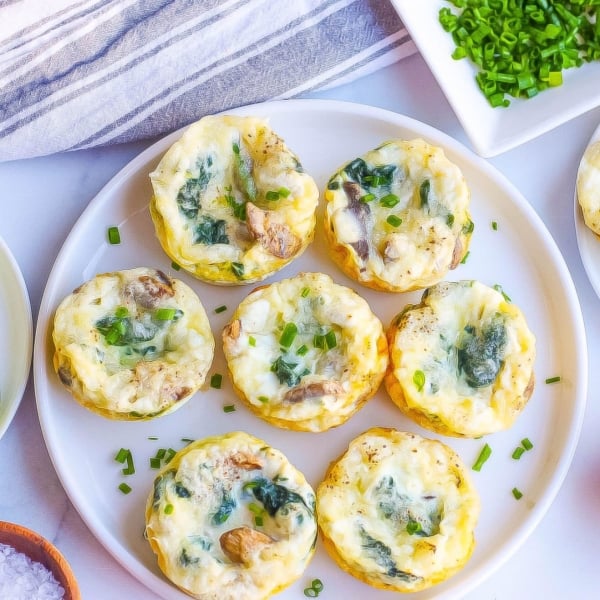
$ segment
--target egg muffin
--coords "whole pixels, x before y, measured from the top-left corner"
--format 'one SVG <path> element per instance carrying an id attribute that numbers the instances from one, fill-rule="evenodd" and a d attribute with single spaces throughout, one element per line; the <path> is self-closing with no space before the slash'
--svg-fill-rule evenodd
<path id="1" fill-rule="evenodd" d="M 580 162 L 577 177 L 577 195 L 579 204 L 581 208 L 585 224 L 590 229 L 597 235 L 600 235 L 600 140 L 587 147 Z"/>
<path id="2" fill-rule="evenodd" d="M 235 432 L 193 442 L 178 453 L 158 474 L 146 505 L 146 537 L 157 556 L 160 569 L 179 588 L 196 598 L 203 600 L 259 600 L 268 598 L 289 585 L 303 573 L 314 552 L 317 532 L 313 490 L 302 475 L 281 452 L 269 446 L 263 441 L 243 432 Z"/>
<path id="3" fill-rule="evenodd" d="M 333 259 L 346 275 L 368 287 L 383 291 L 402 292 L 423 288 L 441 281 L 450 269 L 456 268 L 467 253 L 473 227 L 469 211 L 470 192 L 459 167 L 447 159 L 443 150 L 421 139 L 389 141 L 346 164 L 329 179 L 324 195 L 326 202 L 324 228 L 329 250 Z"/>
<path id="4" fill-rule="evenodd" d="M 213 359 L 214 340 L 206 313 L 197 295 L 181 281 L 170 278 L 159 270 L 144 267 L 98 275 L 78 288 L 61 302 L 55 313 L 52 337 L 55 349 L 53 363 L 61 382 L 83 406 L 108 418 L 126 420 L 147 419 L 168 413 L 183 405 L 202 385 Z"/>
<path id="5" fill-rule="evenodd" d="M 387 332 L 390 354 L 390 362 L 384 383 L 391 398 L 405 414 L 422 426 L 445 435 L 461 437 L 477 437 L 510 427 L 528 402 L 534 386 L 535 339 L 520 309 L 502 292 L 477 281 L 442 282 L 425 291 L 419 304 L 407 306 L 392 322 Z"/>
<path id="6" fill-rule="evenodd" d="M 373 428 L 354 439 L 345 453 L 331 464 L 323 481 L 317 488 L 317 509 L 318 521 L 326 549 L 341 568 L 362 581 L 377 588 L 403 592 L 414 592 L 425 589 L 443 581 L 461 569 L 469 559 L 474 547 L 474 531 L 479 515 L 479 499 L 468 472 L 458 455 L 443 443 L 393 429 Z"/>
<path id="7" fill-rule="evenodd" d="M 177 142 L 172 145 L 150 176 L 153 189 L 150 210 L 158 239 L 170 258 L 193 275 L 209 283 L 228 285 L 244 284 L 264 279 L 300 255 L 313 239 L 319 192 L 313 178 L 305 173 L 298 158 L 269 126 L 266 120 L 255 117 L 226 116 L 206 116 L 188 128 Z"/>
<path id="8" fill-rule="evenodd" d="M 384 376 L 388 360 L 385 333 L 382 325 L 365 300 L 349 288 L 336 284 L 329 276 L 319 273 L 302 273 L 292 278 L 258 288 L 248 295 L 237 308 L 223 332 L 223 348 L 234 388 L 250 409 L 265 420 L 279 427 L 307 431 L 323 431 L 343 423 L 375 393 Z"/>

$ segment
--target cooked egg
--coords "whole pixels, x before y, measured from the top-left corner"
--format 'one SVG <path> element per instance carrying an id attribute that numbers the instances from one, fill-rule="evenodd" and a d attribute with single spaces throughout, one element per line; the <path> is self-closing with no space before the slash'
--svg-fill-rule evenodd
<path id="1" fill-rule="evenodd" d="M 317 511 L 319 527 L 327 550 L 340 567 L 355 577 L 375 587 L 400 592 L 416 592 L 443 581 L 461 569 L 467 562 L 474 547 L 474 530 L 479 516 L 479 499 L 468 472 L 458 455 L 442 442 L 423 438 L 415 434 L 382 428 L 373 428 L 354 439 L 345 453 L 331 464 L 323 482 L 317 487 Z"/>
<path id="2" fill-rule="evenodd" d="M 580 162 L 577 178 L 577 195 L 579 204 L 581 208 L 585 224 L 589 228 L 598 235 L 600 235 L 600 140 L 587 147 Z"/>
<path id="3" fill-rule="evenodd" d="M 214 340 L 206 313 L 197 295 L 183 282 L 170 278 L 160 271 L 148 268 L 137 268 L 98 275 L 78 288 L 63 300 L 56 310 L 52 335 L 55 349 L 54 366 L 61 382 L 83 406 L 106 417 L 127 420 L 152 418 L 172 411 L 184 404 L 203 384 L 214 355 Z"/>
<path id="4" fill-rule="evenodd" d="M 280 269 L 302 253 L 313 238 L 319 192 L 314 180 L 304 171 L 298 158 L 262 118 L 227 116 L 206 116 L 188 128 L 182 136 L 167 152 L 150 176 L 154 194 L 149 206 L 159 241 L 171 259 L 195 276 L 210 283 L 229 285 L 250 283 L 260 280 Z"/>
<path id="5" fill-rule="evenodd" d="M 230 375 L 237 392 L 251 410 L 270 423 L 285 428 L 309 431 L 322 431 L 343 423 L 375 393 L 383 378 L 388 363 L 386 338 L 382 325 L 365 300 L 349 288 L 336 284 L 329 276 L 319 273 L 301 273 L 295 277 L 257 288 L 240 303 L 223 333 L 223 347 Z"/>
<path id="6" fill-rule="evenodd" d="M 392 322 L 387 332 L 390 351 L 390 364 L 385 380 L 387 392 L 402 411 L 422 426 L 445 435 L 477 437 L 510 427 L 527 404 L 534 386 L 535 339 L 521 310 L 500 291 L 476 281 L 442 282 L 426 290 L 419 304 L 407 306 Z"/>
<path id="7" fill-rule="evenodd" d="M 473 226 L 469 212 L 470 193 L 459 167 L 447 159 L 443 150 L 420 139 L 410 141 L 392 140 L 349 162 L 330 178 L 324 194 L 326 205 L 324 228 L 332 258 L 348 276 L 368 287 L 386 291 L 403 292 L 426 287 L 442 280 L 449 270 L 456 268 L 467 253 Z"/>
<path id="8" fill-rule="evenodd" d="M 234 432 L 193 442 L 178 453 L 158 474 L 146 504 L 146 537 L 157 556 L 160 569 L 175 585 L 199 600 L 259 600 L 268 598 L 289 585 L 303 573 L 314 552 L 317 530 L 314 506 L 314 492 L 303 476 L 282 453 L 261 440 L 243 432 Z"/>

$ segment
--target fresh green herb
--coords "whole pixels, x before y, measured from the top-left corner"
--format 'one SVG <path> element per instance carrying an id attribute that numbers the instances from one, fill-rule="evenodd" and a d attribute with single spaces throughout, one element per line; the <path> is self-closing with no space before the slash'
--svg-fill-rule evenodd
<path id="1" fill-rule="evenodd" d="M 181 438 L 181 442 L 188 444 L 194 442 L 195 440 L 191 438 Z"/>
<path id="2" fill-rule="evenodd" d="M 492 221 L 491 226 L 494 231 L 497 231 L 498 229 L 498 223 L 496 221 Z"/>
<path id="3" fill-rule="evenodd" d="M 159 439 L 157 436 L 150 436 L 146 439 L 150 440 L 155 441 Z"/>
<path id="4" fill-rule="evenodd" d="M 189 177 L 179 191 L 176 200 L 179 210 L 187 219 L 196 220 L 201 207 L 200 199 L 206 188 L 211 177 L 210 168 L 212 165 L 212 156 L 200 157 L 197 162 L 198 173 L 197 177 Z"/>
<path id="5" fill-rule="evenodd" d="M 166 504 L 164 509 L 164 513 L 168 515 L 172 514 L 174 510 L 174 508 L 173 504 L 167 503 L 169 504 Z"/>
<path id="6" fill-rule="evenodd" d="M 337 346 L 337 341 L 335 332 L 332 329 L 325 334 L 325 341 L 328 349 L 332 349 Z"/>
<path id="7" fill-rule="evenodd" d="M 171 266 L 175 271 L 179 271 L 181 268 L 181 266 L 177 263 L 173 261 L 171 262 Z"/>
<path id="8" fill-rule="evenodd" d="M 298 364 L 285 361 L 281 355 L 272 364 L 270 370 L 275 373 L 280 383 L 286 383 L 289 387 L 293 387 L 297 385 L 302 377 L 310 372 L 308 369 L 304 369 L 300 374 L 294 370 L 298 367 Z"/>
<path id="9" fill-rule="evenodd" d="M 490 458 L 492 451 L 490 446 L 486 443 L 482 449 L 475 463 L 473 464 L 472 469 L 479 472 L 486 461 Z"/>
<path id="10" fill-rule="evenodd" d="M 258 397 L 258 400 L 262 403 L 268 403 L 269 401 L 268 397 L 262 395 Z"/>
<path id="11" fill-rule="evenodd" d="M 308 348 L 307 346 L 303 344 L 303 345 L 299 347 L 296 351 L 296 354 L 300 356 L 303 356 L 307 354 L 309 349 Z"/>
<path id="12" fill-rule="evenodd" d="M 236 200 L 235 196 L 231 194 L 232 189 L 230 185 L 225 189 L 228 193 L 224 196 L 227 203 L 232 210 L 235 217 L 241 221 L 246 221 L 247 217 L 246 202 L 243 200 L 239 202 Z"/>
<path id="13" fill-rule="evenodd" d="M 161 465 L 161 461 L 160 459 L 155 457 L 151 457 L 149 460 L 150 464 L 150 468 L 155 469 L 160 469 Z"/>
<path id="14" fill-rule="evenodd" d="M 202 244 L 206 245 L 225 244 L 229 244 L 229 238 L 226 232 L 227 222 L 222 219 L 215 219 L 208 215 L 203 215 L 200 222 L 194 226 L 193 244 Z"/>
<path id="15" fill-rule="evenodd" d="M 452 214 L 448 214 L 446 218 L 446 222 L 448 227 L 450 228 L 453 226 L 455 219 L 454 215 Z"/>
<path id="16" fill-rule="evenodd" d="M 318 597 L 320 593 L 324 589 L 324 585 L 320 579 L 313 579 L 310 586 L 304 589 L 304 595 L 307 597 Z"/>
<path id="17" fill-rule="evenodd" d="M 135 473 L 135 468 L 131 451 L 129 449 L 121 448 L 115 457 L 116 461 L 122 464 L 127 463 L 127 465 L 122 470 L 123 475 L 131 475 Z"/>
<path id="18" fill-rule="evenodd" d="M 421 531 L 421 525 L 418 521 L 410 520 L 409 520 L 406 526 L 406 530 L 409 535 L 413 535 Z"/>
<path id="19" fill-rule="evenodd" d="M 129 494 L 132 490 L 132 488 L 127 484 L 123 482 L 118 487 L 119 490 L 124 494 Z"/>
<path id="20" fill-rule="evenodd" d="M 248 342 L 249 346 L 255 347 L 256 345 L 256 340 L 253 336 L 249 336 L 248 338 Z"/>
<path id="21" fill-rule="evenodd" d="M 176 452 L 173 448 L 168 448 L 165 453 L 164 460 L 165 464 L 169 463 L 173 458 L 175 456 Z"/>
<path id="22" fill-rule="evenodd" d="M 223 492 L 223 494 L 220 506 L 217 512 L 213 515 L 212 520 L 213 524 L 217 525 L 225 522 L 229 518 L 236 506 L 236 502 L 227 492 Z"/>
<path id="23" fill-rule="evenodd" d="M 232 262 L 231 264 L 231 268 L 233 272 L 236 276 L 237 277 L 241 279 L 244 275 L 244 265 L 241 263 L 236 262 Z"/>
<path id="24" fill-rule="evenodd" d="M 427 207 L 429 205 L 430 197 L 429 199 L 431 184 L 429 179 L 425 179 L 421 184 L 419 189 L 419 193 L 420 203 L 421 208 Z"/>
<path id="25" fill-rule="evenodd" d="M 533 444 L 532 443 L 528 438 L 523 438 L 525 439 L 521 440 L 522 447 L 527 451 L 531 450 L 533 448 Z"/>
<path id="26" fill-rule="evenodd" d="M 399 203 L 399 199 L 397 195 L 391 193 L 387 194 L 379 199 L 379 203 L 384 207 L 389 208 L 393 208 Z"/>
<path id="27" fill-rule="evenodd" d="M 121 448 L 116 455 L 115 458 L 116 461 L 122 464 L 126 461 L 127 457 L 130 453 L 130 450 L 123 448 Z"/>
<path id="28" fill-rule="evenodd" d="M 257 193 L 256 185 L 252 175 L 253 167 L 253 162 L 251 157 L 237 144 L 233 144 L 233 150 L 234 156 L 233 167 L 234 177 L 237 185 L 246 200 L 252 202 L 256 201 Z"/>
<path id="29" fill-rule="evenodd" d="M 210 385 L 211 387 L 216 389 L 220 389 L 222 384 L 222 376 L 220 373 L 216 373 L 211 376 Z"/>
<path id="30" fill-rule="evenodd" d="M 473 221 L 469 220 L 463 227 L 461 232 L 467 235 L 471 234 L 474 230 L 474 225 Z"/>
<path id="31" fill-rule="evenodd" d="M 460 262 L 461 264 L 465 264 L 467 260 L 470 255 L 470 251 L 468 250 L 465 254 L 461 261 Z"/>
<path id="32" fill-rule="evenodd" d="M 310 288 L 308 287 L 304 287 L 301 292 L 301 296 L 304 298 L 305 298 L 309 295 L 310 291 Z"/>
<path id="33" fill-rule="evenodd" d="M 502 287 L 500 284 L 496 284 L 493 286 L 493 290 L 494 289 L 500 293 L 501 293 L 506 302 L 512 302 L 511 298 L 504 292 Z"/>
<path id="34" fill-rule="evenodd" d="M 287 322 L 285 326 L 279 340 L 280 345 L 284 348 L 289 348 L 292 344 L 298 332 L 298 329 L 295 323 L 291 322 Z"/>
<path id="35" fill-rule="evenodd" d="M 402 223 L 403 222 L 401 218 L 395 215 L 389 215 L 386 220 L 386 222 L 390 225 L 394 227 L 399 227 Z"/>
<path id="36" fill-rule="evenodd" d="M 512 458 L 516 460 L 519 460 L 525 451 L 525 448 L 519 446 L 514 449 L 514 450 L 512 454 Z"/>
<path id="37" fill-rule="evenodd" d="M 235 405 L 227 405 L 223 406 L 223 411 L 226 413 L 230 413 L 235 411 L 236 409 Z"/>
<path id="38" fill-rule="evenodd" d="M 325 335 L 315 334 L 313 337 L 313 343 L 314 347 L 321 349 L 325 349 L 326 345 Z"/>
<path id="39" fill-rule="evenodd" d="M 120 244 L 121 241 L 120 232 L 117 226 L 112 226 L 108 228 L 107 232 L 108 240 L 111 245 L 116 245 Z"/>
<path id="40" fill-rule="evenodd" d="M 426 379 L 425 374 L 422 370 L 416 370 L 413 375 L 413 382 L 417 388 L 418 392 L 422 391 L 423 388 L 425 384 Z"/>
<path id="41" fill-rule="evenodd" d="M 512 493 L 514 497 L 514 498 L 518 500 L 522 498 L 523 495 L 522 492 L 516 487 L 512 489 Z"/>
<path id="42" fill-rule="evenodd" d="M 365 203 L 373 201 L 375 199 L 375 195 L 373 193 L 369 193 L 362 196 L 361 196 L 360 200 Z"/>
<path id="43" fill-rule="evenodd" d="M 217 314 L 221 313 L 227 310 L 227 306 L 226 305 L 222 305 L 214 309 L 214 312 Z"/>
<path id="44" fill-rule="evenodd" d="M 159 321 L 167 321 L 174 320 L 177 314 L 177 309 L 173 308 L 164 308 L 164 307 L 156 310 L 154 314 L 154 318 Z"/>
<path id="45" fill-rule="evenodd" d="M 553 377 L 547 378 L 545 381 L 546 384 L 551 384 L 556 383 L 561 381 L 561 377 L 559 376 L 555 376 Z"/>

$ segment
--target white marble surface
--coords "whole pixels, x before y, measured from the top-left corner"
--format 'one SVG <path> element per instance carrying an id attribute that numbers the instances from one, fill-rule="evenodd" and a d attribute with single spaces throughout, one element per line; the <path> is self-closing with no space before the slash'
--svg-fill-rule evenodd
<path id="1" fill-rule="evenodd" d="M 600 359 L 600 305 L 582 267 L 576 242 L 573 215 L 573 191 L 578 161 L 590 137 L 600 121 L 600 109 L 596 109 L 543 136 L 489 161 L 510 179 L 536 209 L 557 242 L 571 272 L 581 303 L 588 337 L 590 368 L 588 405 L 580 442 L 571 468 L 554 503 L 534 533 L 508 562 L 465 598 L 469 600 L 559 599 L 572 597 L 583 600 L 600 597 L 597 570 L 600 563 L 600 437 L 596 431 L 600 423 L 600 408 L 595 391 L 600 388 L 600 371 L 594 367 Z M 87 204 L 121 167 L 148 145 L 151 141 L 0 164 L 0 233 L 18 261 L 28 287 L 35 321 L 48 274 L 64 239 Z M 73 567 L 85 600 L 120 598 L 152 600 L 158 597 L 121 567 L 93 537 L 65 495 L 44 445 L 36 410 L 33 385 L 30 381 L 15 419 L 0 443 L 0 518 L 29 526 L 55 542 Z M 461 127 L 420 55 L 415 55 L 359 81 L 311 96 L 355 101 L 394 110 L 427 123 L 469 145 Z M 326 598 L 335 598 L 335 590 L 328 591 Z"/>

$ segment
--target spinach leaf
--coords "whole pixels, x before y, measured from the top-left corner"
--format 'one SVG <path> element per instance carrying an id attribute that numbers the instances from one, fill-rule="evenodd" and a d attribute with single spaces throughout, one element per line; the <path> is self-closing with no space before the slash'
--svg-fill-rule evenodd
<path id="1" fill-rule="evenodd" d="M 180 189 L 176 199 L 179 210 L 185 217 L 192 220 L 196 218 L 200 209 L 201 205 L 200 199 L 208 184 L 211 177 L 210 168 L 212 165 L 212 156 L 204 158 L 200 156 L 197 163 L 198 169 L 198 176 L 187 179 L 185 183 Z"/>
<path id="2" fill-rule="evenodd" d="M 221 219 L 215 219 L 211 216 L 203 215 L 201 221 L 195 227 L 194 232 L 193 243 L 196 244 L 200 243 L 208 245 L 221 244 L 229 244 L 229 239 L 226 232 L 226 221 Z"/>
<path id="3" fill-rule="evenodd" d="M 179 563 L 184 567 L 188 567 L 192 565 L 198 564 L 200 559 L 199 557 L 193 557 L 188 554 L 187 548 L 184 547 L 181 552 L 179 558 Z"/>
<path id="4" fill-rule="evenodd" d="M 302 377 L 310 373 L 310 370 L 305 368 L 302 372 L 298 373 L 295 369 L 299 366 L 297 363 L 286 362 L 281 355 L 271 364 L 271 371 L 275 373 L 280 383 L 286 383 L 290 387 L 296 386 L 300 381 Z"/>
<path id="5" fill-rule="evenodd" d="M 356 182 L 364 189 L 385 188 L 389 188 L 393 182 L 394 176 L 397 170 L 397 166 L 392 164 L 388 165 L 370 166 L 361 158 L 356 158 L 344 168 L 344 171 L 350 179 Z"/>
<path id="6" fill-rule="evenodd" d="M 233 511 L 237 507 L 235 500 L 228 492 L 224 491 L 222 496 L 221 503 L 217 512 L 213 515 L 212 520 L 213 524 L 218 525 L 224 523 L 229 517 Z"/>
<path id="7" fill-rule="evenodd" d="M 240 148 L 240 144 L 233 144 L 233 150 L 234 158 L 233 162 L 234 178 L 238 187 L 247 201 L 255 202 L 257 195 L 257 189 L 252 175 L 253 165 L 252 159 L 245 149 L 243 145 Z"/>
<path id="8" fill-rule="evenodd" d="M 116 315 L 108 315 L 98 320 L 95 324 L 96 329 L 104 336 L 107 344 L 117 346 L 125 346 L 147 342 L 153 339 L 160 328 L 150 320 L 141 321 L 130 317 L 131 316 L 120 317 Z"/>
<path id="9" fill-rule="evenodd" d="M 280 509 L 288 504 L 293 503 L 301 504 L 305 508 L 310 511 L 306 505 L 303 498 L 297 493 L 292 491 L 285 487 L 265 478 L 257 478 L 246 484 L 245 489 L 251 490 L 255 498 L 262 503 L 265 509 L 270 516 L 274 516 Z"/>
<path id="10" fill-rule="evenodd" d="M 190 498 L 192 494 L 191 493 L 184 485 L 176 481 L 175 486 L 175 493 L 176 493 L 178 497 L 185 498 Z"/>
<path id="11" fill-rule="evenodd" d="M 170 469 L 165 472 L 154 480 L 153 491 L 153 510 L 157 510 L 159 508 L 161 500 L 164 497 L 166 488 L 167 485 L 174 480 L 176 472 L 175 469 Z"/>
<path id="12" fill-rule="evenodd" d="M 506 343 L 506 331 L 503 321 L 498 318 L 485 324 L 479 329 L 472 325 L 467 325 L 464 329 L 461 339 L 457 348 L 458 364 L 459 373 L 463 374 L 468 384 L 474 388 L 484 387 L 490 385 L 495 381 L 502 364 L 502 356 Z"/>

